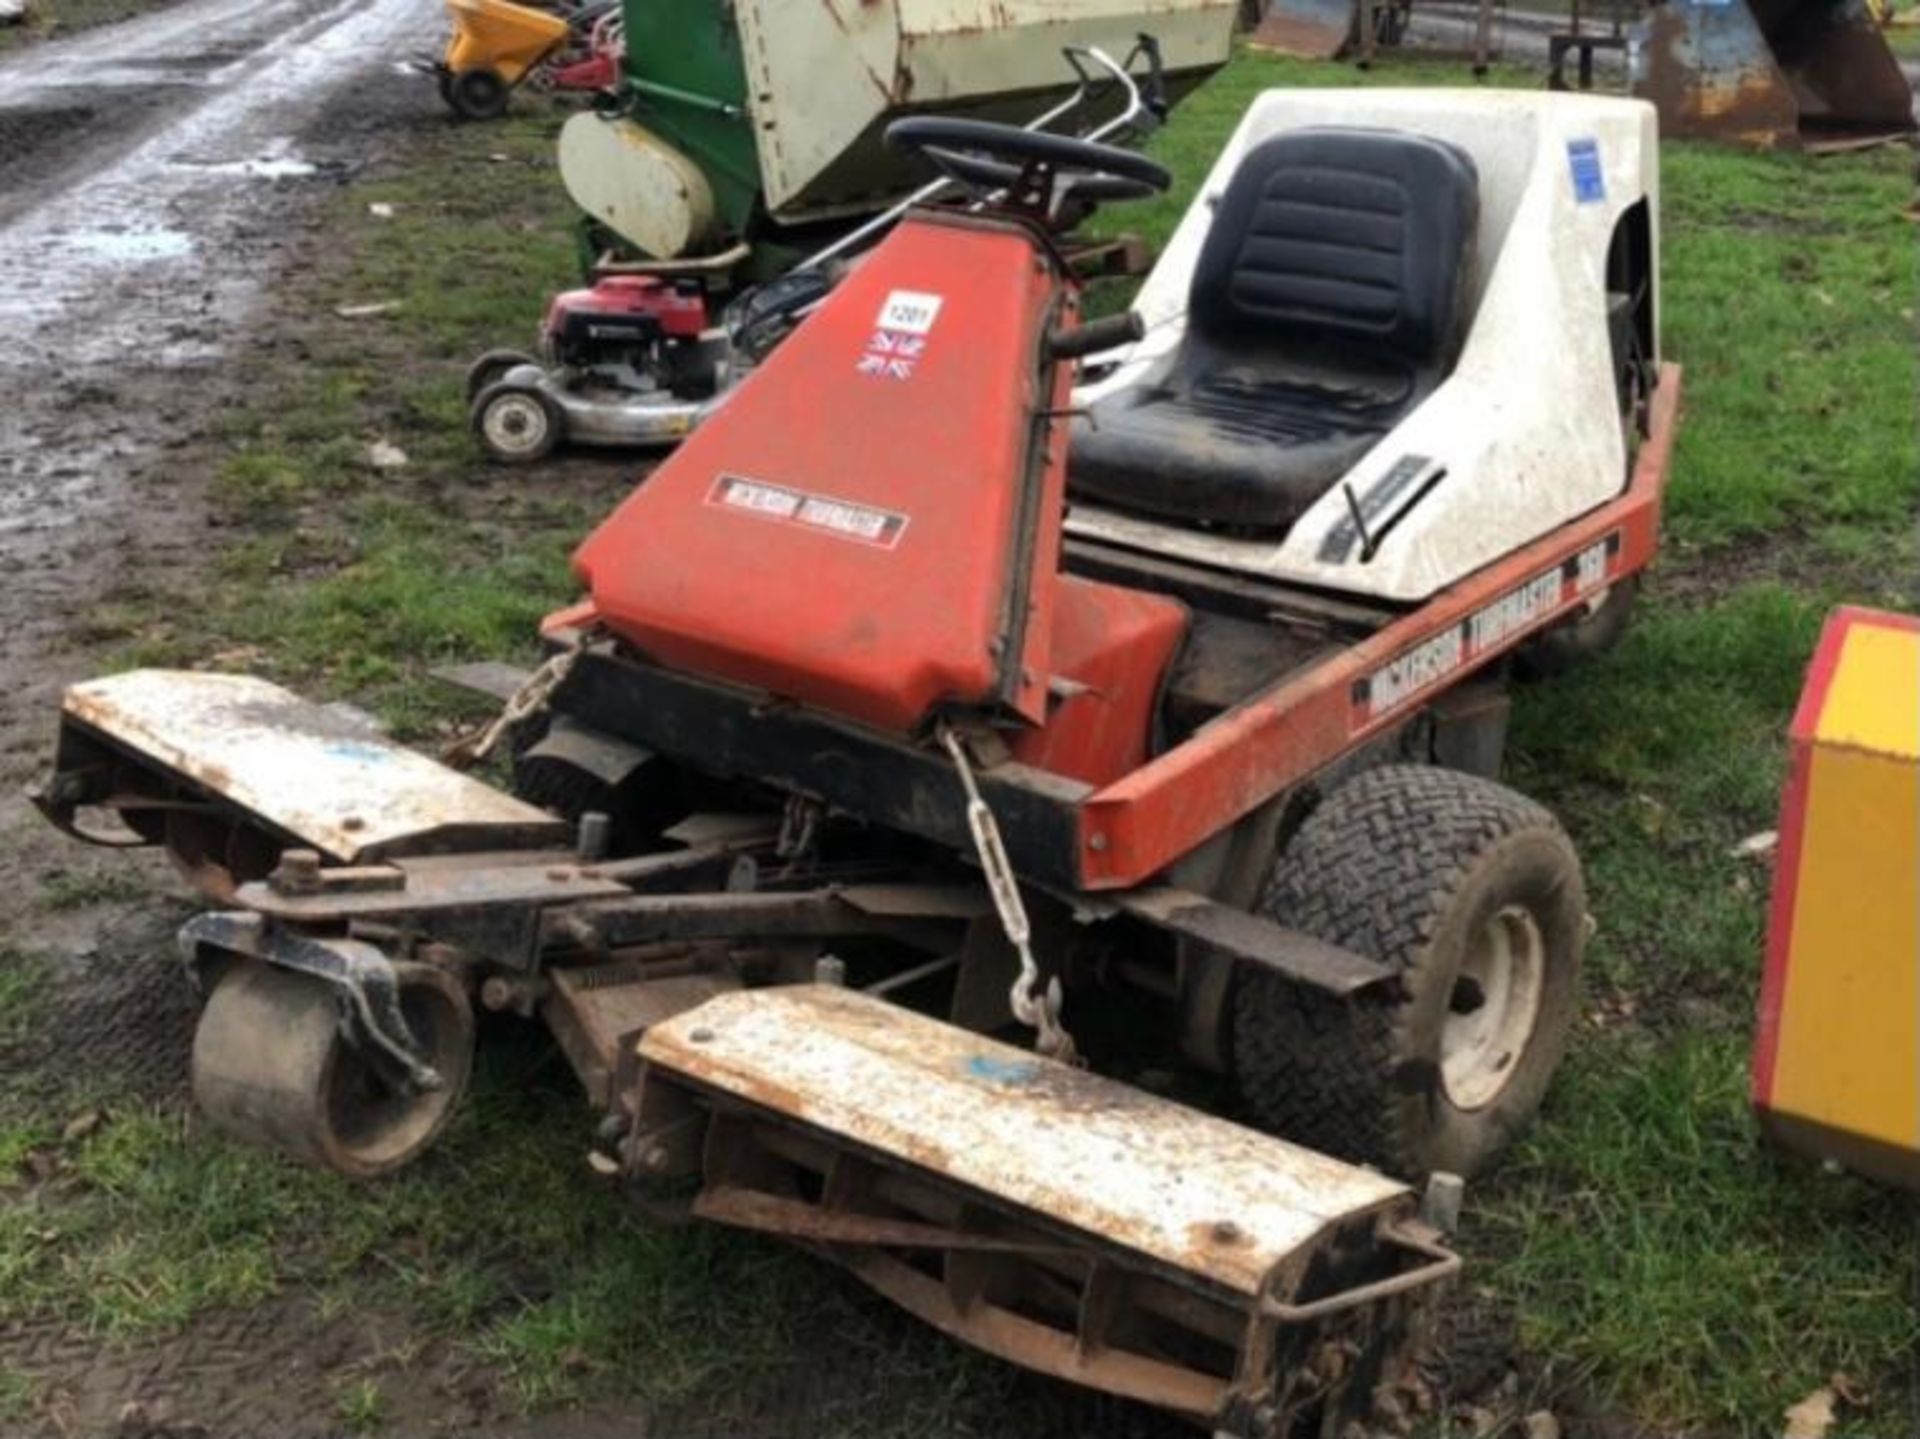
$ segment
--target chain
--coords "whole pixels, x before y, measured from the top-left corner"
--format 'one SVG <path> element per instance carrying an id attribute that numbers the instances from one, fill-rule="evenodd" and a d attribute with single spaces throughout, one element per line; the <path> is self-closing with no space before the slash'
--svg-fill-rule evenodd
<path id="1" fill-rule="evenodd" d="M 1031 925 L 995 818 L 983 798 L 960 737 L 949 725 L 941 724 L 936 734 L 954 763 L 967 796 L 967 820 L 998 918 L 1018 957 L 1021 969 L 1009 992 L 1009 1004 L 1015 1019 L 1037 1031 L 1036 1049 L 1045 1056 L 1067 1063 L 1077 1062 L 1074 1043 L 1058 1019 L 1063 998 L 1058 976 L 1043 982 L 1033 951 Z"/>
<path id="2" fill-rule="evenodd" d="M 824 806 L 817 800 L 798 794 L 789 796 L 783 811 L 781 826 L 775 844 L 775 857 L 788 861 L 796 861 L 804 858 L 814 849 L 819 825 L 824 815 Z"/>
<path id="3" fill-rule="evenodd" d="M 443 761 L 463 770 L 484 760 L 512 728 L 546 709 L 554 693 L 567 678 L 593 637 L 592 627 L 583 627 L 576 634 L 571 644 L 542 663 L 507 701 L 499 714 L 484 726 L 454 741 L 443 751 Z"/>

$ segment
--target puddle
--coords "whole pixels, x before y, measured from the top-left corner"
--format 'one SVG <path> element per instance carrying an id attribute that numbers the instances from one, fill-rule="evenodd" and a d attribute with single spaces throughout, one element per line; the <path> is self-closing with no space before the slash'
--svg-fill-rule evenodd
<path id="1" fill-rule="evenodd" d="M 175 167 L 189 169 L 198 173 L 270 180 L 306 177 L 318 173 L 318 166 L 299 157 L 290 138 L 281 137 L 269 141 L 257 154 L 240 159 L 202 158 L 175 156 L 168 162 Z"/>
<path id="2" fill-rule="evenodd" d="M 251 178 L 274 179 L 310 176 L 317 173 L 317 166 L 305 161 L 284 157 L 223 162 L 184 162 L 205 173 L 238 175 Z"/>
<path id="3" fill-rule="evenodd" d="M 250 156 L 240 159 L 229 159 L 217 150 L 211 154 L 176 154 L 166 161 L 176 169 L 189 169 L 198 175 L 237 175 L 249 181 L 292 181 L 321 173 L 321 167 L 301 158 L 291 135 L 281 134 L 269 140 Z"/>
<path id="4" fill-rule="evenodd" d="M 114 230 L 103 229 L 75 233 L 66 238 L 77 249 L 111 260 L 138 261 L 175 258 L 190 254 L 193 249 L 192 238 L 183 232 L 167 229 L 136 229 Z"/>

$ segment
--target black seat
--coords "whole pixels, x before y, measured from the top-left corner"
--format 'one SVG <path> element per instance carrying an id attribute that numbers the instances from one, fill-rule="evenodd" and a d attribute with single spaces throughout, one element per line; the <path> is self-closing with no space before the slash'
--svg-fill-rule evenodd
<path id="1" fill-rule="evenodd" d="M 1155 516 L 1264 533 L 1287 529 L 1444 378 L 1459 351 L 1462 295 L 1478 219 L 1478 176 L 1470 156 L 1451 144 L 1401 131 L 1311 127 L 1270 138 L 1249 150 L 1221 200 L 1195 269 L 1181 345 L 1138 383 L 1097 402 L 1075 426 L 1068 482 L 1082 498 Z"/>

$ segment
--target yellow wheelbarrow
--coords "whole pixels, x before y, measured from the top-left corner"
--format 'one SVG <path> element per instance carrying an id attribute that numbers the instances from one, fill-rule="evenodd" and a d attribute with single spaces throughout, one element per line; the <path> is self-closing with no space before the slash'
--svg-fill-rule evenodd
<path id="1" fill-rule="evenodd" d="M 512 89 L 567 43 L 571 29 L 568 19 L 507 0 L 445 0 L 454 29 L 441 60 L 420 66 L 436 76 L 442 96 L 457 114 L 468 119 L 494 119 L 505 112 Z"/>

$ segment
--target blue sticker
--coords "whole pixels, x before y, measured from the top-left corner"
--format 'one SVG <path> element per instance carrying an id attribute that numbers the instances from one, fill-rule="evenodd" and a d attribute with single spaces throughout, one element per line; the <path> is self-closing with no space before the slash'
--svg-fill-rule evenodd
<path id="1" fill-rule="evenodd" d="M 1038 1066 L 1030 1061 L 1008 1061 L 985 1055 L 973 1055 L 968 1058 L 966 1068 L 971 1075 L 992 1083 L 1017 1086 L 1029 1083 L 1038 1072 Z"/>
<path id="2" fill-rule="evenodd" d="M 1597 140 L 1589 138 L 1569 141 L 1567 147 L 1576 201 L 1580 204 L 1600 203 L 1606 200 L 1606 189 Z"/>
<path id="3" fill-rule="evenodd" d="M 396 757 L 392 747 L 378 743 L 345 740 L 327 742 L 323 747 L 323 752 L 330 757 L 360 763 L 385 763 Z"/>

